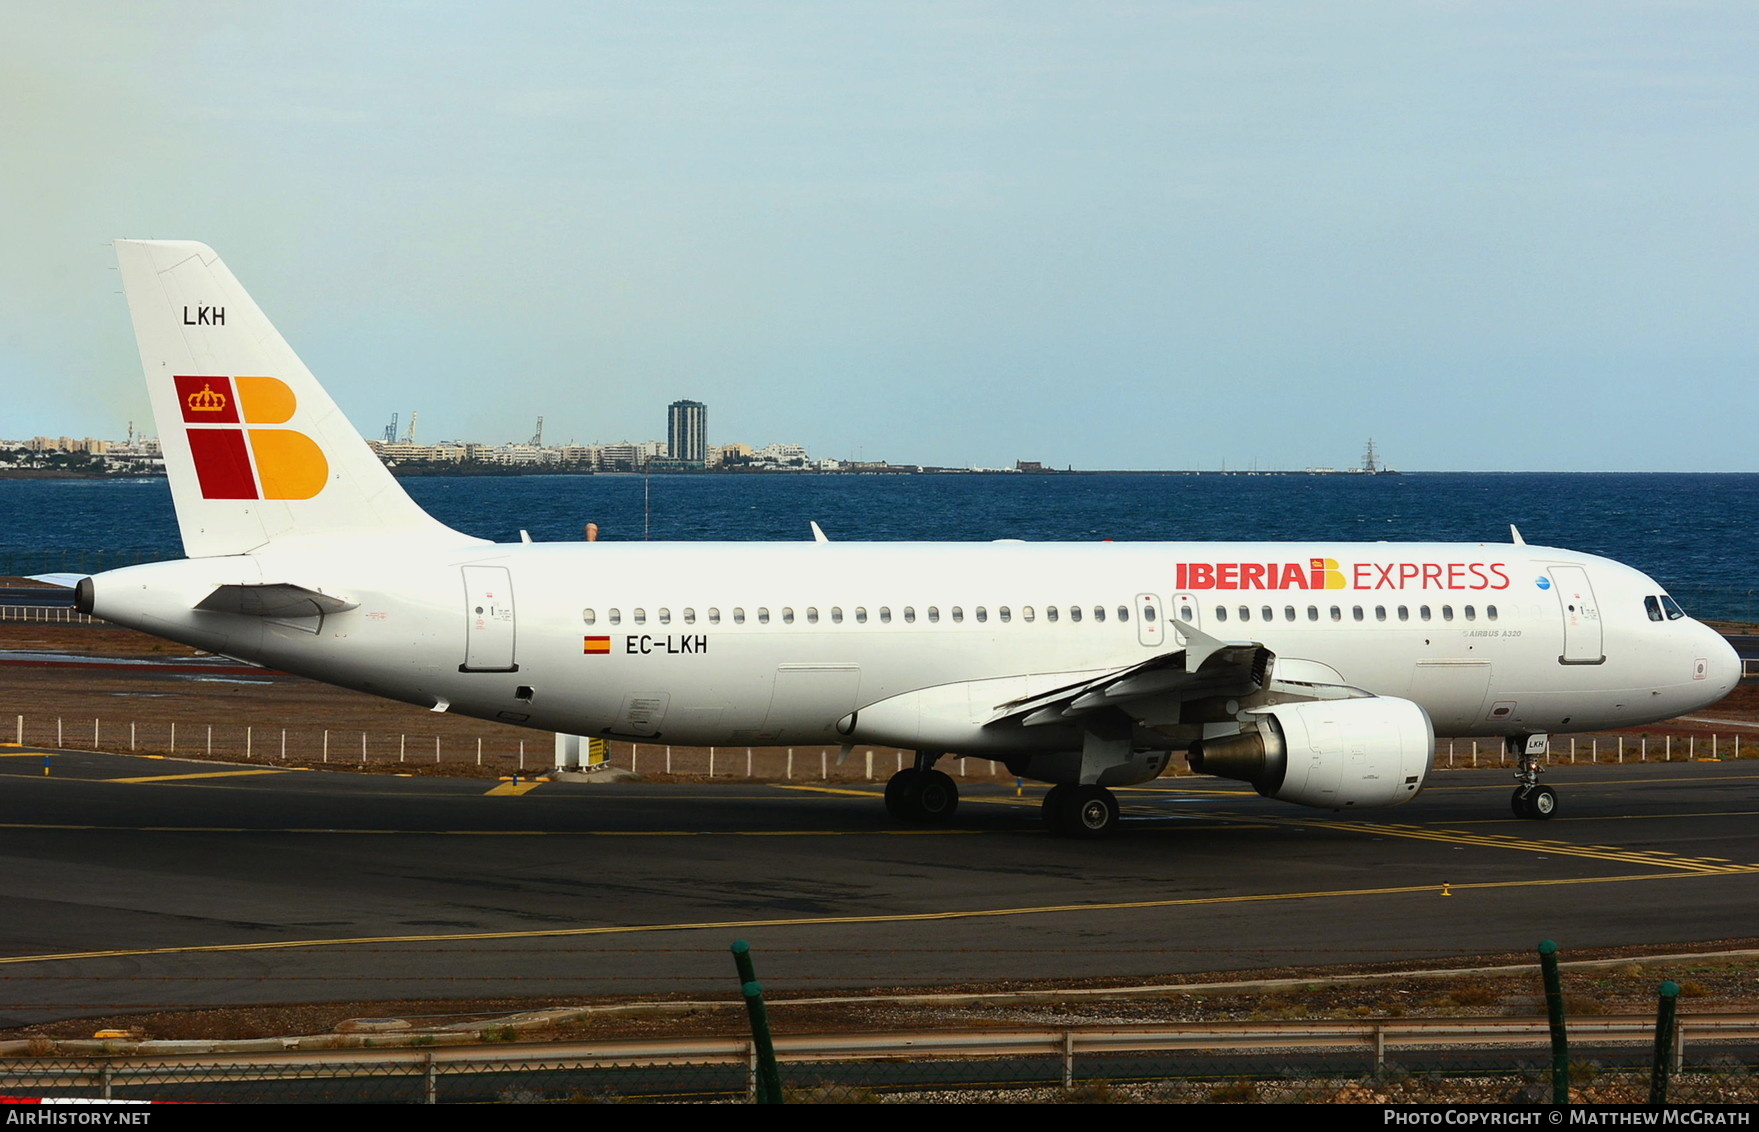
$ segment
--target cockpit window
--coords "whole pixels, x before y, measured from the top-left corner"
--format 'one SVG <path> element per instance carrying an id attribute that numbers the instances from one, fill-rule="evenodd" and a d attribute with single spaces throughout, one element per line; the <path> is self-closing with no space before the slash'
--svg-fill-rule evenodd
<path id="1" fill-rule="evenodd" d="M 1649 596 L 1644 599 L 1644 604 L 1649 620 L 1656 622 L 1664 621 L 1664 615 L 1660 603 L 1660 599 L 1655 596 Z"/>
<path id="2" fill-rule="evenodd" d="M 1686 615 L 1673 599 L 1664 593 L 1660 597 L 1660 601 L 1665 612 L 1668 620 L 1675 620 L 1684 619 Z"/>

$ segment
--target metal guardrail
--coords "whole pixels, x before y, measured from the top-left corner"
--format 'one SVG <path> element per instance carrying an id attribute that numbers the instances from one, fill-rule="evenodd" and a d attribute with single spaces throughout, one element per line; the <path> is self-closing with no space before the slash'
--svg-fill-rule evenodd
<path id="1" fill-rule="evenodd" d="M 226 1050 L 222 1043 L 140 1042 L 132 1051 L 98 1056 L 21 1058 L 26 1042 L 8 1042 L 0 1046 L 0 1091 L 76 1090 L 110 1099 L 118 1089 L 421 1077 L 424 1101 L 436 1104 L 443 1078 L 454 1076 L 557 1074 L 598 1070 L 722 1070 L 720 1091 L 741 1078 L 753 1089 L 757 1060 L 750 1040 L 723 1038 L 482 1045 L 478 1034 L 403 1035 L 399 1048 Z M 936 1087 L 928 1063 L 1033 1058 L 1060 1062 L 1062 1088 L 1073 1088 L 1077 1082 L 1077 1058 L 1123 1055 L 1211 1054 L 1221 1051 L 1264 1055 L 1360 1050 L 1373 1058 L 1361 1068 L 1376 1074 L 1386 1071 L 1388 1050 L 1483 1050 L 1487 1047 L 1545 1049 L 1549 1026 L 1546 1018 L 1457 1018 L 1366 1021 L 1226 1022 L 1110 1028 L 898 1032 L 777 1037 L 774 1050 L 785 1067 L 883 1061 L 896 1088 L 905 1077 L 921 1088 Z M 1679 1021 L 1672 1052 L 1676 1073 L 1684 1067 L 1688 1035 L 1697 1043 L 1759 1040 L 1759 1015 L 1698 1015 Z M 1646 1016 L 1598 1016 L 1571 1022 L 1571 1042 L 1593 1046 L 1646 1046 L 1654 1040 L 1654 1018 Z M 897 1072 L 901 1063 L 922 1063 L 921 1072 Z M 469 1045 L 420 1044 L 468 1039 Z"/>
<path id="2" fill-rule="evenodd" d="M 52 623 L 89 625 L 95 623 L 93 617 L 66 606 L 0 605 L 0 621 L 35 623 Z"/>

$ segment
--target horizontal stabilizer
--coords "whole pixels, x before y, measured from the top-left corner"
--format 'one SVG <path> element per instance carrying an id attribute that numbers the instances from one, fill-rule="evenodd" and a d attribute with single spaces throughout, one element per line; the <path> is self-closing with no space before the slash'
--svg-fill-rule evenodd
<path id="1" fill-rule="evenodd" d="M 62 588 L 73 588 L 81 580 L 89 575 L 78 573 L 48 573 L 28 576 L 28 580 L 37 581 Z"/>
<path id="2" fill-rule="evenodd" d="M 357 608 L 359 603 L 340 598 L 300 586 L 282 583 L 263 584 L 235 584 L 219 586 L 194 607 L 206 611 L 275 618 L 307 617 L 338 613 Z"/>

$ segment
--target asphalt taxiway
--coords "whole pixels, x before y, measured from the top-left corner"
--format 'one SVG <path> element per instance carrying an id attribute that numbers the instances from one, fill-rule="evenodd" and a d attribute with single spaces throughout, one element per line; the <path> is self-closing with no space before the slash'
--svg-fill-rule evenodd
<path id="1" fill-rule="evenodd" d="M 1217 779 L 1179 779 L 1121 792 L 1127 822 L 1109 842 L 1072 842 L 1040 831 L 1036 789 L 973 788 L 950 827 L 903 831 L 886 822 L 876 787 L 495 784 L 489 781 L 296 772 L 115 755 L 57 754 L 46 777 L 40 751 L 0 746 L 0 1026 L 84 1014 L 217 1004 L 367 999 L 729 992 L 731 940 L 750 939 L 771 992 L 1034 979 L 1145 978 L 1185 971 L 1410 960 L 1524 949 L 1547 937 L 1574 948 L 1759 937 L 1759 761 L 1560 768 L 1548 778 L 1564 798 L 1560 817 L 1544 824 L 1511 818 L 1506 771 L 1438 772 L 1423 797 L 1397 810 L 1335 815 L 1267 802 Z"/>

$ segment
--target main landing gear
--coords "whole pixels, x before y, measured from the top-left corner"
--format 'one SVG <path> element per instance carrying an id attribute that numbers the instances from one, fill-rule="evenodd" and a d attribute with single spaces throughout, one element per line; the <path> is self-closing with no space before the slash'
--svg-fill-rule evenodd
<path id="1" fill-rule="evenodd" d="M 1558 797 L 1555 789 L 1537 784 L 1540 772 L 1539 759 L 1548 751 L 1548 735 L 1511 736 L 1506 739 L 1506 749 L 1516 764 L 1515 778 L 1518 784 L 1511 797 L 1511 809 L 1515 817 L 1528 820 L 1546 820 L 1554 816 L 1558 806 Z"/>
<path id="2" fill-rule="evenodd" d="M 1114 794 L 1108 789 L 1095 785 L 1055 785 L 1047 792 L 1042 803 L 1041 818 L 1051 833 L 1086 839 L 1099 839 L 1111 835 L 1117 828 L 1120 818 L 1120 810 Z"/>
<path id="3" fill-rule="evenodd" d="M 954 780 L 943 772 L 933 769 L 933 763 L 940 754 L 918 752 L 916 766 L 900 770 L 888 780 L 884 795 L 886 808 L 892 819 L 909 824 L 926 825 L 943 823 L 952 817 L 958 806 L 958 791 Z"/>

